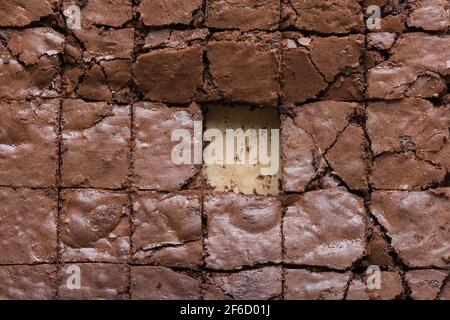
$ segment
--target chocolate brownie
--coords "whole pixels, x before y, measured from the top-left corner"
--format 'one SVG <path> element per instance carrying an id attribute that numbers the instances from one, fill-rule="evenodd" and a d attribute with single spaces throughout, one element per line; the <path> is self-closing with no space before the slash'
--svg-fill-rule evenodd
<path id="1" fill-rule="evenodd" d="M 193 193 L 186 193 L 164 194 L 153 192 L 140 192 L 133 197 L 132 238 L 132 250 L 134 262 L 172 267 L 198 269 L 202 263 L 202 233 L 201 200 L 199 196 Z"/>
<path id="2" fill-rule="evenodd" d="M 62 164 L 62 186 L 67 187 L 90 187 L 114 189 L 120 188 L 127 184 L 130 164 L 129 154 L 131 146 L 130 119 L 130 107 L 111 105 L 105 102 L 86 102 L 82 100 L 70 99 L 63 101 Z"/>
<path id="3" fill-rule="evenodd" d="M 145 25 L 150 26 L 182 25 L 189 25 L 193 22 L 199 22 L 198 19 L 202 19 L 203 12 L 200 10 L 203 5 L 203 0 L 185 0 L 181 2 L 176 0 L 141 0 L 139 7 L 140 19 Z M 199 17 L 195 17 L 198 13 Z"/>
<path id="4" fill-rule="evenodd" d="M 56 265 L 44 264 L 38 265 L 26 265 L 0 266 L 0 277 L 2 280 L 0 283 L 0 300 L 49 300 L 54 299 L 56 293 L 57 273 Z"/>
<path id="5" fill-rule="evenodd" d="M 209 273 L 206 278 L 204 300 L 265 300 L 276 299 L 281 296 L 282 288 L 282 281 L 281 268 L 273 266 L 230 273 Z"/>
<path id="6" fill-rule="evenodd" d="M 448 267 L 450 263 L 450 253 L 448 240 L 450 233 L 448 223 L 448 217 L 450 210 L 450 192 L 449 188 L 439 188 L 425 191 L 412 192 L 398 191 L 379 191 L 372 194 L 370 210 L 387 231 L 392 240 L 392 246 L 396 251 L 401 259 L 409 266 L 414 267 Z"/>
<path id="7" fill-rule="evenodd" d="M 273 197 L 251 196 L 239 195 L 231 193 L 215 193 L 206 196 L 204 203 L 204 212 L 207 217 L 207 236 L 205 240 L 206 248 L 206 267 L 217 270 L 225 270 L 240 269 L 245 266 L 252 266 L 265 263 L 281 263 L 281 203 Z"/>
<path id="8" fill-rule="evenodd" d="M 435 300 L 442 288 L 444 283 L 448 276 L 448 271 L 428 269 L 423 270 L 413 270 L 406 273 L 405 278 L 411 291 L 411 297 L 416 300 Z"/>
<path id="9" fill-rule="evenodd" d="M 61 92 L 60 59 L 59 55 L 64 51 L 65 39 L 63 35 L 51 28 L 45 27 L 36 27 L 34 28 L 0 30 L 0 99 L 29 99 L 33 97 L 51 98 L 60 96 Z"/>
<path id="10" fill-rule="evenodd" d="M 400 274 L 394 271 L 381 271 L 380 276 L 380 288 L 369 288 L 368 283 L 370 280 L 367 275 L 363 275 L 359 277 L 355 277 L 351 282 L 348 288 L 346 299 L 349 300 L 390 300 L 401 297 L 404 293 L 404 289 L 402 285 L 402 280 Z"/>
<path id="11" fill-rule="evenodd" d="M 60 250 L 61 260 L 67 262 L 123 262 L 128 261 L 130 252 L 130 219 L 129 208 L 130 204 L 127 194 L 123 192 L 116 192 L 87 189 L 69 190 L 61 191 L 61 214 L 59 228 Z"/>
<path id="12" fill-rule="evenodd" d="M 200 109 L 196 104 L 192 104 L 189 108 L 175 107 L 169 107 L 160 103 L 140 102 L 134 105 L 135 123 L 134 178 L 135 185 L 141 189 L 148 189 L 164 191 L 173 191 L 178 190 L 188 182 L 199 170 L 198 165 L 192 164 L 175 164 L 172 160 L 172 150 L 180 141 L 172 141 L 171 137 L 175 129 L 183 130 L 188 130 L 191 135 L 192 149 L 192 157 L 194 152 L 196 137 L 194 136 L 195 132 L 195 122 L 202 120 Z M 194 163 L 193 157 L 191 162 Z"/>
<path id="13" fill-rule="evenodd" d="M 125 265 L 117 264 L 85 263 L 80 264 L 67 264 L 59 270 L 59 274 L 60 282 L 58 292 L 58 299 L 67 300 L 117 300 L 128 299 L 128 289 L 129 267 Z M 75 275 L 79 275 L 80 284 L 79 288 L 75 287 L 71 278 Z"/>
<path id="14" fill-rule="evenodd" d="M 283 220 L 283 231 L 285 250 L 284 261 L 289 264 L 317 266 L 324 266 L 337 269 L 349 269 L 353 263 L 364 256 L 365 250 L 365 236 L 364 205 L 362 199 L 348 192 L 343 188 L 307 192 L 295 203 L 287 207 Z"/>
<path id="15" fill-rule="evenodd" d="M 0 264 L 22 264 L 45 263 L 54 263 L 56 258 L 57 238 L 57 195 L 53 191 L 37 190 L 33 190 L 26 188 L 21 188 L 15 189 L 0 187 L 0 250 L 2 254 L 0 256 Z"/>
<path id="16" fill-rule="evenodd" d="M 0 110 L 1 114 L 0 121 L 0 185 L 38 187 L 42 188 L 55 186 L 56 180 L 58 149 L 57 141 L 59 128 L 58 115 L 60 101 L 56 99 L 44 100 L 37 99 L 29 101 L 14 101 L 8 102 L 0 101 Z"/>
<path id="17" fill-rule="evenodd" d="M 132 299 L 137 300 L 192 300 L 200 298 L 200 288 L 201 280 L 199 276 L 194 274 L 189 274 L 185 272 L 175 271 L 169 268 L 152 266 L 131 266 L 131 287 L 130 291 Z"/>
<path id="18" fill-rule="evenodd" d="M 9 0 L 7 1 L 2 1 L 0 4 L 0 27 L 22 27 L 30 24 L 50 15 L 54 14 L 53 7 L 53 0 L 42 0 L 38 2 L 34 0 Z"/>
<path id="19" fill-rule="evenodd" d="M 343 273 L 331 272 L 313 272 L 302 269 L 285 269 L 285 298 L 289 300 L 342 300 L 344 297 L 350 277 L 348 272 Z"/>

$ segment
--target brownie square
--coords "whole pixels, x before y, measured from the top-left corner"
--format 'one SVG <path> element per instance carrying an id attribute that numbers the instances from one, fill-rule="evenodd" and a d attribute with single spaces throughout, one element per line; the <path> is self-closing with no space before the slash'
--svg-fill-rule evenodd
<path id="1" fill-rule="evenodd" d="M 367 285 L 369 275 L 365 274 L 360 277 L 355 277 L 351 282 L 349 286 L 346 298 L 348 300 L 391 300 L 400 298 L 404 292 L 402 284 L 402 280 L 400 276 L 401 275 L 394 271 L 381 271 L 380 278 L 381 276 L 380 289 L 369 289 Z"/>
<path id="2" fill-rule="evenodd" d="M 354 32 L 360 32 L 364 30 L 363 11 L 361 5 L 358 1 L 350 0 L 293 0 L 283 2 L 283 20 L 287 20 L 287 26 L 296 28 L 307 31 L 311 31 L 320 33 L 339 34 Z"/>
<path id="3" fill-rule="evenodd" d="M 405 279 L 411 291 L 411 297 L 415 300 L 434 300 L 437 298 L 443 287 L 444 283 L 448 276 L 448 271 L 440 270 L 426 269 L 424 270 L 416 270 L 408 271 L 405 275 Z"/>
<path id="4" fill-rule="evenodd" d="M 187 48 L 175 49 L 167 48 L 153 51 L 139 55 L 133 66 L 133 71 L 135 78 L 135 82 L 139 90 L 143 94 L 144 99 L 172 103 L 188 103 L 192 101 L 198 89 L 202 84 L 203 60 L 203 51 L 201 47 L 197 46 Z"/>
<path id="5" fill-rule="evenodd" d="M 291 32 L 284 34 L 283 65 L 283 101 L 287 103 L 299 103 L 316 98 L 322 95 L 331 100 L 345 100 L 354 101 L 362 99 L 364 90 L 362 73 L 363 69 L 360 64 L 364 43 L 364 35 L 354 35 L 342 37 L 305 37 L 300 34 Z M 350 92 L 345 94 L 346 89 Z"/>
<path id="6" fill-rule="evenodd" d="M 181 1 L 173 0 L 141 0 L 139 6 L 138 12 L 140 13 L 140 19 L 145 25 L 150 26 L 182 25 L 188 25 L 197 20 L 195 17 L 198 11 L 201 17 L 203 16 L 202 10 L 203 2 L 202 0 L 185 0 Z"/>
<path id="7" fill-rule="evenodd" d="M 134 177 L 135 185 L 141 189 L 148 189 L 164 191 L 174 191 L 179 189 L 187 183 L 199 170 L 199 166 L 194 164 L 194 159 L 192 159 L 192 164 L 175 164 L 172 158 L 172 149 L 181 142 L 171 140 L 174 130 L 187 130 L 191 134 L 192 150 L 192 156 L 194 153 L 194 143 L 198 140 L 194 131 L 196 123 L 200 126 L 197 130 L 201 135 L 201 121 L 202 119 L 201 112 L 197 105 L 193 104 L 188 108 L 170 107 L 160 103 L 140 102 L 134 105 L 135 112 L 135 128 L 136 132 L 135 137 L 134 164 Z"/>
<path id="8" fill-rule="evenodd" d="M 81 21 L 83 25 L 95 25 L 115 27 L 121 27 L 132 19 L 132 0 L 91 0 L 83 2 L 76 0 L 63 0 L 63 8 L 66 9 L 70 6 L 77 5 L 81 8 Z"/>
<path id="9" fill-rule="evenodd" d="M 391 244 L 402 260 L 410 267 L 437 267 L 448 268 L 450 264 L 450 246 L 448 241 L 450 234 L 448 222 L 450 211 L 450 188 L 440 188 L 417 192 L 391 191 L 379 191 L 372 194 L 370 210 L 386 230 L 388 235 L 392 239 Z"/>
<path id="10" fill-rule="evenodd" d="M 59 227 L 59 232 L 61 260 L 65 262 L 123 262 L 128 260 L 130 251 L 130 220 L 129 207 L 130 205 L 127 193 L 121 192 L 116 192 L 87 189 L 80 189 L 76 190 L 63 190 L 61 193 L 61 223 Z"/>
<path id="11" fill-rule="evenodd" d="M 132 299 L 137 300 L 196 300 L 200 299 L 200 292 L 201 278 L 195 274 L 191 275 L 185 272 L 177 271 L 164 267 L 146 266 L 131 266 L 131 287 L 130 291 Z"/>
<path id="12" fill-rule="evenodd" d="M 22 27 L 28 25 L 33 22 L 40 20 L 42 18 L 53 14 L 52 6 L 53 0 L 42 0 L 38 2 L 34 0 L 9 0 L 7 1 L 2 1 L 0 4 L 0 27 L 7 27 L 9 26 L 14 27 Z"/>
<path id="13" fill-rule="evenodd" d="M 60 96 L 61 91 L 60 62 L 59 54 L 63 52 L 65 41 L 64 36 L 51 28 L 45 27 L 37 27 L 14 30 L 8 29 L 0 31 L 0 55 L 2 64 L 0 70 L 0 98 L 7 99 L 28 99 L 34 97 L 43 97 L 48 98 Z"/>
<path id="14" fill-rule="evenodd" d="M 283 220 L 283 230 L 285 250 L 285 263 L 314 266 L 325 266 L 330 268 L 343 269 L 350 268 L 355 261 L 363 257 L 365 252 L 365 237 L 364 204 L 362 199 L 348 192 L 343 188 L 330 189 L 308 192 L 301 196 L 298 201 L 288 207 Z"/>
<path id="15" fill-rule="evenodd" d="M 272 197 L 247 196 L 230 193 L 215 193 L 207 196 L 204 202 L 204 211 L 207 217 L 207 237 L 205 241 L 206 247 L 206 267 L 217 270 L 226 270 L 239 269 L 245 266 L 252 266 L 265 263 L 279 263 L 281 259 L 281 205 L 279 201 Z"/>
<path id="16" fill-rule="evenodd" d="M 443 181 L 450 166 L 448 154 L 450 149 L 449 141 L 450 111 L 448 107 L 437 108 L 428 100 L 413 98 L 409 98 L 401 100 L 373 102 L 369 103 L 367 110 L 367 126 L 368 134 L 371 140 L 372 151 L 376 157 L 372 171 L 371 181 L 375 189 L 393 189 L 414 190 L 423 188 Z"/>
<path id="17" fill-rule="evenodd" d="M 350 276 L 349 272 L 344 273 L 330 272 L 314 272 L 302 269 L 285 269 L 285 300 L 341 300 L 344 298 Z"/>
<path id="18" fill-rule="evenodd" d="M 351 189 L 366 190 L 368 186 L 367 180 L 367 159 L 364 129 L 351 121 L 355 116 L 359 117 L 364 111 L 360 105 L 355 103 L 324 101 L 292 108 L 288 114 L 282 116 L 281 120 L 282 136 L 281 134 L 283 164 L 282 181 L 284 190 L 290 192 L 304 192 L 313 179 L 322 175 L 327 169 L 344 181 Z"/>
<path id="19" fill-rule="evenodd" d="M 128 299 L 129 266 L 118 264 L 86 263 L 77 265 L 69 264 L 63 266 L 59 271 L 59 275 L 60 281 L 58 293 L 58 299 L 69 300 L 119 300 Z M 67 284 L 72 284 L 71 278 L 79 269 L 80 288 L 72 288 Z"/>
<path id="20" fill-rule="evenodd" d="M 250 30 L 254 29 L 269 30 L 277 29 L 280 15 L 280 0 L 248 0 L 239 2 L 231 0 L 227 0 L 223 1 L 219 0 L 207 0 L 206 15 L 206 24 L 209 28 L 226 29 L 233 29 Z"/>
<path id="21" fill-rule="evenodd" d="M 383 59 L 368 70 L 367 76 L 368 80 L 368 84 L 367 93 L 369 98 L 376 99 L 397 99 L 411 97 L 418 97 L 429 98 L 441 96 L 447 92 L 447 84 L 445 78 L 449 76 L 450 46 L 450 35 L 436 35 L 417 32 L 411 32 L 403 35 L 395 41 L 395 45 L 392 49 L 388 51 L 388 59 Z"/>
<path id="22" fill-rule="evenodd" d="M 59 100 L 35 100 L 27 102 L 0 102 L 0 185 L 15 186 L 40 187 L 42 188 L 55 186 L 56 181 L 57 157 L 58 148 L 57 143 L 59 127 L 58 122 Z"/>
<path id="23" fill-rule="evenodd" d="M 172 194 L 164 194 L 153 192 L 140 192 L 133 197 L 132 236 L 132 258 L 135 263 L 141 263 L 159 265 L 170 267 L 197 269 L 202 263 L 202 227 L 201 200 L 200 196 L 193 193 L 187 192 Z"/>
<path id="24" fill-rule="evenodd" d="M 275 49 L 277 43 L 280 39 L 275 35 L 260 33 L 239 36 L 241 35 L 234 33 L 219 33 L 208 43 L 207 52 L 207 56 L 210 63 L 210 73 L 215 84 L 223 99 L 238 102 L 276 106 L 280 92 L 279 83 L 279 62 L 278 55 Z"/>
<path id="25" fill-rule="evenodd" d="M 80 100 L 63 100 L 63 141 L 62 146 L 63 150 L 62 159 L 62 186 L 67 187 L 77 186 L 115 189 L 120 188 L 127 184 L 127 179 L 130 162 L 129 156 L 131 135 L 130 130 L 130 108 L 126 106 L 117 106 L 102 102 L 93 103 Z"/>
<path id="26" fill-rule="evenodd" d="M 53 299 L 56 293 L 56 289 L 57 269 L 55 265 L 41 264 L 43 265 L 26 265 L 0 266 L 0 277 L 2 280 L 0 283 L 0 300 L 48 300 Z"/>
<path id="27" fill-rule="evenodd" d="M 282 276 L 280 267 L 262 267 L 262 268 L 229 273 L 209 273 L 206 280 L 204 298 L 206 300 L 267 300 L 276 299 L 281 296 L 282 288 Z"/>
<path id="28" fill-rule="evenodd" d="M 54 262 L 56 258 L 57 238 L 56 224 L 57 216 L 57 197 L 54 192 L 41 190 L 34 190 L 22 188 L 14 189 L 1 187 L 0 190 L 0 250 L 2 254 L 0 256 L 0 264 L 21 264 L 44 263 L 50 263 Z"/>

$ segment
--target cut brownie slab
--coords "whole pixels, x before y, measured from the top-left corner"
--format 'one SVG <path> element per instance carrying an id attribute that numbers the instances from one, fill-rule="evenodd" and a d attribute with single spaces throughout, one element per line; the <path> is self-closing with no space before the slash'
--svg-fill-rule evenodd
<path id="1" fill-rule="evenodd" d="M 346 298 L 348 300 L 392 300 L 401 297 L 404 292 L 404 289 L 402 285 L 402 280 L 400 274 L 394 271 L 381 271 L 380 276 L 380 288 L 371 288 L 368 285 L 369 280 L 366 274 L 359 277 L 355 277 L 351 282 L 349 286 Z"/>
<path id="2" fill-rule="evenodd" d="M 314 266 L 325 266 L 330 268 L 343 269 L 350 268 L 354 262 L 363 257 L 365 250 L 365 228 L 363 199 L 349 193 L 343 188 L 323 190 L 308 192 L 292 205 L 288 206 L 283 222 L 283 229 L 285 249 L 285 263 Z"/>
<path id="3" fill-rule="evenodd" d="M 53 9 L 53 0 L 42 0 L 37 2 L 34 0 L 8 0 L 0 2 L 0 27 L 22 27 L 28 25 L 33 22 L 37 21 L 44 17 L 54 14 Z"/>
<path id="4" fill-rule="evenodd" d="M 207 216 L 207 220 L 206 259 L 206 266 L 211 269 L 224 270 L 239 269 L 245 266 L 251 266 L 264 263 L 279 263 L 281 259 L 281 205 L 279 201 L 272 197 L 246 196 L 229 193 L 214 193 L 206 197 L 204 204 L 204 211 Z"/>
<path id="5" fill-rule="evenodd" d="M 58 125 L 59 100 L 42 100 L 38 99 L 27 102 L 0 102 L 0 185 L 36 187 L 50 187 L 55 186 L 56 181 L 57 155 L 58 149 L 57 145 Z"/>
<path id="6" fill-rule="evenodd" d="M 19 264 L 50 263 L 55 262 L 56 257 L 57 235 L 56 227 L 57 213 L 57 195 L 54 191 L 34 190 L 24 188 L 14 189 L 1 187 L 0 192 L 0 264 Z"/>
<path id="7" fill-rule="evenodd" d="M 130 250 L 130 221 L 129 208 L 130 205 L 127 193 L 95 190 L 89 189 L 80 189 L 76 190 L 62 190 L 61 195 L 62 206 L 61 213 L 61 222 L 59 227 L 61 259 L 66 262 L 121 262 L 128 261 Z"/>
<path id="8" fill-rule="evenodd" d="M 79 100 L 63 100 L 63 116 L 62 173 L 62 186 L 67 187 L 79 186 L 114 189 L 120 188 L 127 184 L 128 171 L 130 162 L 129 156 L 131 135 L 130 130 L 130 108 L 126 106 L 116 106 L 103 102 L 92 103 Z"/>
<path id="9" fill-rule="evenodd" d="M 201 201 L 200 196 L 189 192 L 184 192 L 172 194 L 164 194 L 153 192 L 140 192 L 133 197 L 133 208 L 132 257 L 135 263 L 139 263 L 196 269 L 202 264 L 202 242 Z"/>
<path id="10" fill-rule="evenodd" d="M 203 2 L 202 0 L 185 0 L 181 1 L 173 0 L 141 0 L 139 6 L 138 12 L 140 13 L 140 19 L 145 25 L 150 26 L 184 25 L 189 25 L 203 16 L 202 10 Z M 199 17 L 196 17 L 198 13 Z"/>
<path id="11" fill-rule="evenodd" d="M 408 286 L 411 290 L 411 297 L 416 300 L 435 300 L 442 288 L 444 283 L 448 276 L 448 271 L 428 269 L 422 270 L 416 270 L 408 271 L 405 276 Z"/>

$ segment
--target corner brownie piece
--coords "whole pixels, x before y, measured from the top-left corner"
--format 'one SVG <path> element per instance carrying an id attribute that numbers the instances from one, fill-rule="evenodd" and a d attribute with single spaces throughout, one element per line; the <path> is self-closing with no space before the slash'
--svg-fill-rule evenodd
<path id="1" fill-rule="evenodd" d="M 406 272 L 405 277 L 408 286 L 411 290 L 411 297 L 415 300 L 435 300 L 443 287 L 444 282 L 448 276 L 448 271 L 428 269 L 422 270 L 414 270 Z"/>
<path id="2" fill-rule="evenodd" d="M 350 276 L 348 272 L 343 273 L 331 272 L 314 272 L 302 269 L 285 269 L 285 298 L 288 300 L 343 300 Z"/>
<path id="3" fill-rule="evenodd" d="M 63 100 L 63 115 L 62 174 L 62 186 L 67 187 L 79 186 L 114 189 L 122 187 L 127 184 L 128 171 L 130 162 L 129 156 L 131 135 L 130 130 L 130 108 L 126 106 L 116 106 L 101 102 L 93 103 L 80 100 Z"/>
<path id="4" fill-rule="evenodd" d="M 285 262 L 291 264 L 318 266 L 340 269 L 346 269 L 351 267 L 352 263 L 363 257 L 365 250 L 365 237 L 364 204 L 362 199 L 348 192 L 343 188 L 337 188 L 324 190 L 308 192 L 300 197 L 298 201 L 288 207 L 283 220 L 283 227 L 285 250 Z"/>
<path id="5" fill-rule="evenodd" d="M 267 300 L 280 298 L 282 290 L 282 276 L 280 267 L 270 266 L 272 267 L 264 267 L 256 269 L 246 270 L 230 273 L 208 273 L 206 278 L 204 300 Z"/>
<path id="6" fill-rule="evenodd" d="M 236 102 L 269 105 L 276 106 L 280 92 L 279 83 L 279 59 L 276 49 L 281 39 L 280 34 L 255 33 L 256 34 L 241 34 L 237 32 L 231 32 L 229 33 L 221 33 L 215 34 L 213 39 L 208 43 L 207 52 L 207 56 L 210 63 L 210 72 L 212 80 L 223 99 L 230 100 Z"/>
<path id="7" fill-rule="evenodd" d="M 57 194 L 51 191 L 35 190 L 23 188 L 15 189 L 0 187 L 0 264 L 21 264 L 44 263 L 51 263 L 55 261 L 56 257 L 57 239 L 56 223 L 57 217 Z"/>
<path id="8" fill-rule="evenodd" d="M 176 130 L 189 130 L 192 140 L 192 155 L 194 148 L 194 139 L 197 139 L 194 135 L 195 122 L 202 120 L 201 112 L 198 106 L 193 103 L 189 108 L 169 107 L 160 103 L 140 102 L 134 105 L 135 112 L 135 128 L 136 132 L 135 136 L 134 165 L 134 181 L 136 186 L 141 189 L 148 189 L 164 191 L 174 191 L 179 189 L 189 181 L 199 170 L 199 166 L 194 164 L 175 164 L 171 157 L 173 148 L 181 142 L 171 140 L 172 133 Z"/>
<path id="9" fill-rule="evenodd" d="M 58 299 L 69 300 L 119 300 L 128 299 L 128 293 L 129 267 L 125 265 L 117 264 L 87 263 L 77 264 L 79 265 L 68 264 L 64 265 L 59 271 L 59 277 L 60 281 L 58 293 Z M 70 278 L 73 274 L 72 266 L 78 267 L 80 271 L 80 289 L 74 288 L 70 289 L 67 284 L 70 283 Z"/>
<path id="10" fill-rule="evenodd" d="M 0 300 L 48 300 L 53 299 L 56 293 L 57 269 L 55 265 L 44 264 L 40 265 L 26 265 L 0 266 L 0 277 L 3 281 L 0 281 Z"/>
<path id="11" fill-rule="evenodd" d="M 201 278 L 197 275 L 173 270 L 165 267 L 143 266 L 131 266 L 131 287 L 130 291 L 132 299 L 137 300 L 196 300 L 200 299 L 200 290 Z"/>
<path id="12" fill-rule="evenodd" d="M 60 100 L 34 100 L 27 102 L 0 102 L 0 185 L 15 186 L 40 187 L 42 188 L 55 186 L 56 180 L 57 156 L 58 148 L 57 143 L 59 127 L 58 122 L 58 116 Z"/>
<path id="13" fill-rule="evenodd" d="M 414 28 L 419 28 L 428 31 L 448 31 L 450 24 L 450 5 L 448 0 L 416 0 L 411 2 L 411 11 L 408 16 L 407 21 L 407 26 Z"/>
<path id="14" fill-rule="evenodd" d="M 202 264 L 202 230 L 201 201 L 200 196 L 193 193 L 186 192 L 171 194 L 164 194 L 153 192 L 140 192 L 133 197 L 132 236 L 132 257 L 134 263 L 139 263 L 196 269 Z"/>
<path id="15" fill-rule="evenodd" d="M 58 55 L 63 52 L 65 41 L 64 36 L 51 28 L 45 27 L 37 27 L 14 30 L 8 29 L 0 31 L 0 60 L 1 64 L 0 73 L 0 98 L 21 99 L 27 99 L 33 97 L 56 97 L 60 96 L 61 87 L 60 66 L 60 59 Z"/>
<path id="16" fill-rule="evenodd" d="M 312 180 L 321 174 L 328 167 L 352 189 L 367 190 L 367 163 L 366 145 L 363 128 L 351 121 L 353 116 L 359 117 L 365 111 L 359 104 L 343 102 L 326 101 L 308 104 L 290 109 L 288 113 L 282 116 L 281 120 L 282 135 L 281 139 L 283 164 L 282 181 L 284 191 L 303 192 Z"/>
<path id="17" fill-rule="evenodd" d="M 280 0 L 248 0 L 244 1 L 222 0 L 210 0 L 206 2 L 206 24 L 209 28 L 224 29 L 233 29 L 250 30 L 254 29 L 267 30 L 275 30 L 278 26 L 280 15 Z"/>
<path id="18" fill-rule="evenodd" d="M 130 205 L 127 193 L 84 189 L 76 190 L 63 190 L 61 193 L 61 223 L 59 227 L 61 260 L 65 262 L 119 262 L 128 261 L 130 250 L 130 221 L 129 207 Z"/>
<path id="19" fill-rule="evenodd" d="M 203 16 L 202 10 L 203 2 L 202 0 L 185 0 L 181 1 L 173 0 L 141 0 L 139 6 L 138 12 L 140 13 L 140 19 L 145 25 L 150 26 L 182 25 L 189 25 L 197 20 L 196 16 L 198 11 L 200 11 L 200 17 Z"/>
<path id="20" fill-rule="evenodd" d="M 204 209 L 207 219 L 206 259 L 206 267 L 217 270 L 225 270 L 240 269 L 245 266 L 252 266 L 265 263 L 279 263 L 281 259 L 281 203 L 273 197 L 247 196 L 230 193 L 215 193 L 207 196 L 204 202 Z"/>
<path id="21" fill-rule="evenodd" d="M 402 280 L 400 274 L 394 271 L 381 271 L 380 278 L 381 276 L 380 289 L 375 288 L 371 289 L 367 287 L 368 278 L 367 273 L 359 277 L 355 277 L 351 282 L 349 286 L 346 298 L 348 300 L 392 300 L 400 297 L 404 294 L 404 290 L 402 284 Z"/>
<path id="22" fill-rule="evenodd" d="M 392 246 L 402 260 L 410 267 L 441 267 L 445 268 L 450 266 L 450 245 L 448 241 L 450 234 L 448 222 L 450 211 L 450 188 L 440 188 L 419 192 L 385 191 L 373 192 L 370 209 L 374 215 L 383 226 L 392 240 Z"/>
<path id="23" fill-rule="evenodd" d="M 28 25 L 33 22 L 37 21 L 44 17 L 49 16 L 53 14 L 53 0 L 41 0 L 37 2 L 34 0 L 9 0 L 5 1 L 0 1 L 0 27 L 22 27 Z"/>

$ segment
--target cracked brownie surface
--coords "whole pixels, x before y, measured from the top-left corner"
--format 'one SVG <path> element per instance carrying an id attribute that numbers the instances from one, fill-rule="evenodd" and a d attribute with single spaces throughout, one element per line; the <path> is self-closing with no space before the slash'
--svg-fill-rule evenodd
<path id="1" fill-rule="evenodd" d="M 449 0 L 82 0 L 0 0 L 0 279 L 0 299 L 42 299 L 341 300 L 450 300 L 450 5 Z M 229 129 L 279 129 L 279 170 L 268 178 L 258 173 L 260 167 L 248 165 L 248 173 L 234 165 L 205 163 L 198 154 L 211 148 L 214 140 L 202 140 L 202 134 L 215 127 L 222 136 Z M 181 144 L 192 151 L 186 161 L 174 163 L 173 158 L 179 144 L 173 134 L 178 129 L 187 137 Z M 73 276 L 80 276 L 81 284 L 76 288 Z"/>

